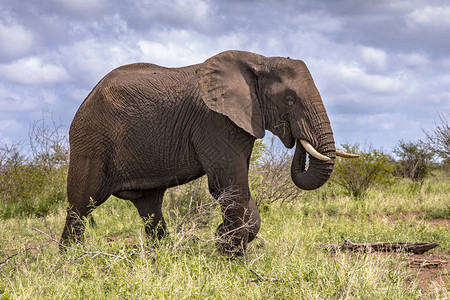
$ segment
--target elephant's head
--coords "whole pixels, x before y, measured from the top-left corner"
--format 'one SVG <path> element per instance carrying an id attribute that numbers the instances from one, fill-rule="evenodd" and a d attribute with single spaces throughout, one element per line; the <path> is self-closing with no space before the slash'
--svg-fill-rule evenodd
<path id="1" fill-rule="evenodd" d="M 292 148 L 297 141 L 296 149 L 291 168 L 291 175 L 294 183 L 301 189 L 309 190 L 318 188 L 326 182 L 332 173 L 336 152 L 332 130 L 327 114 L 319 93 L 304 62 L 287 58 L 273 57 L 269 58 L 251 53 L 239 51 L 226 51 L 209 59 L 198 68 L 200 93 L 207 106 L 214 111 L 227 116 L 236 124 L 256 138 L 263 138 L 266 129 L 278 136 L 287 148 Z M 309 165 L 306 171 L 306 158 L 309 152 Z"/>

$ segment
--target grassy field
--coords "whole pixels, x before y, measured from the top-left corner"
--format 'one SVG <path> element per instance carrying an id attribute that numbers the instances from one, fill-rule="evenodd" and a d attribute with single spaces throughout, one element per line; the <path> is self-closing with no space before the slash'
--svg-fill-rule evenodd
<path id="1" fill-rule="evenodd" d="M 131 203 L 113 198 L 94 211 L 95 227 L 88 226 L 84 243 L 60 255 L 57 242 L 65 219 L 64 207 L 45 217 L 16 218 L 0 221 L 0 299 L 450 299 L 450 279 L 449 262 L 450 258 L 450 182 L 446 179 L 430 178 L 422 186 L 407 180 L 402 180 L 389 187 L 371 189 L 363 199 L 355 199 L 347 195 L 336 184 L 328 183 L 317 191 L 302 193 L 297 201 L 281 205 L 277 202 L 270 205 L 261 205 L 262 226 L 258 239 L 249 244 L 247 260 L 230 260 L 216 252 L 213 238 L 215 229 L 221 219 L 217 205 L 198 205 L 212 201 L 202 189 L 202 181 L 173 189 L 166 196 L 166 216 L 171 236 L 156 248 L 146 246 L 142 222 Z M 342 243 L 346 240 L 362 243 L 378 242 L 424 242 L 437 241 L 442 243 L 428 254 L 329 252 L 320 247 L 321 244 Z M 438 261 L 438 267 L 420 267 L 420 262 Z"/>

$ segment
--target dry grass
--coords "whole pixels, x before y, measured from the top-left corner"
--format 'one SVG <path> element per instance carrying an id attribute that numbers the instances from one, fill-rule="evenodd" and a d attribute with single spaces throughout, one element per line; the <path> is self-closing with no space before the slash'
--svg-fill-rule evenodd
<path id="1" fill-rule="evenodd" d="M 448 268 L 442 265 L 427 270 L 408 264 L 411 255 L 341 252 L 333 254 L 318 248 L 319 243 L 341 243 L 346 239 L 358 242 L 440 241 L 442 245 L 431 253 L 435 259 L 448 260 L 450 249 L 450 231 L 447 223 L 435 223 L 428 216 L 439 215 L 441 219 L 449 219 L 447 196 L 450 188 L 448 182 L 435 182 L 428 180 L 421 189 L 408 193 L 407 181 L 388 190 L 371 190 L 363 201 L 339 193 L 339 188 L 331 184 L 313 193 L 306 193 L 296 202 L 267 206 L 261 211 L 262 227 L 258 238 L 249 245 L 247 260 L 230 260 L 217 252 L 214 241 L 214 231 L 220 220 L 219 208 L 201 188 L 201 182 L 173 190 L 166 198 L 167 218 L 171 238 L 161 242 L 157 249 L 147 246 L 143 232 L 143 224 L 131 203 L 113 198 L 94 211 L 97 228 L 87 227 L 85 243 L 67 251 L 63 256 L 59 253 L 57 241 L 63 225 L 64 209 L 43 218 L 29 217 L 1 221 L 0 244 L 0 294 L 3 299 L 22 299 L 51 298 L 55 299 L 102 298 L 114 299 L 133 298 L 159 299 L 163 298 L 292 299 L 443 299 L 448 298 Z M 188 206 L 178 210 L 172 200 L 184 198 Z"/>

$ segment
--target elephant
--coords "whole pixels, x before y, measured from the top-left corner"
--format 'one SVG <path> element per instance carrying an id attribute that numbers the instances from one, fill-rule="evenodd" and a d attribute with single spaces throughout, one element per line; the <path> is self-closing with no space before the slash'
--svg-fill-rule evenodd
<path id="1" fill-rule="evenodd" d="M 166 189 L 188 182 L 207 174 L 209 193 L 218 200 L 221 206 L 223 221 L 216 230 L 219 248 L 226 254 L 237 257 L 245 256 L 247 244 L 254 239 L 260 228 L 260 216 L 248 186 L 249 162 L 255 140 L 263 138 L 266 130 L 272 132 L 288 149 L 296 146 L 291 168 L 291 177 L 297 187 L 306 190 L 317 189 L 328 180 L 332 172 L 336 155 L 350 155 L 336 151 L 331 125 L 319 92 L 305 63 L 300 60 L 278 57 L 268 57 L 244 51 L 224 51 L 199 64 L 177 68 L 169 68 L 147 63 L 137 63 L 118 67 L 105 76 L 92 90 L 76 112 L 69 131 L 70 157 L 67 179 L 68 210 L 60 245 L 81 241 L 84 230 L 83 218 L 112 195 L 132 202 L 145 223 L 145 231 L 150 239 L 156 240 L 168 235 L 162 211 L 163 197 Z M 308 168 L 306 163 L 307 155 L 309 159 Z"/>

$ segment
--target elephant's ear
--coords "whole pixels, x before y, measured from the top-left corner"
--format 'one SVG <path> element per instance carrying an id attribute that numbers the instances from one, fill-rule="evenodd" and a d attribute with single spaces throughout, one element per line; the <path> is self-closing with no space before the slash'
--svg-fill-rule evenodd
<path id="1" fill-rule="evenodd" d="M 201 96 L 206 105 L 212 110 L 228 117 L 237 125 L 255 137 L 260 138 L 264 137 L 265 132 L 264 123 L 264 118 L 258 95 L 258 88 L 257 75 L 261 68 L 264 57 L 256 54 L 240 51 L 226 51 L 212 57 L 201 64 L 197 72 L 199 79 L 199 85 Z"/>

